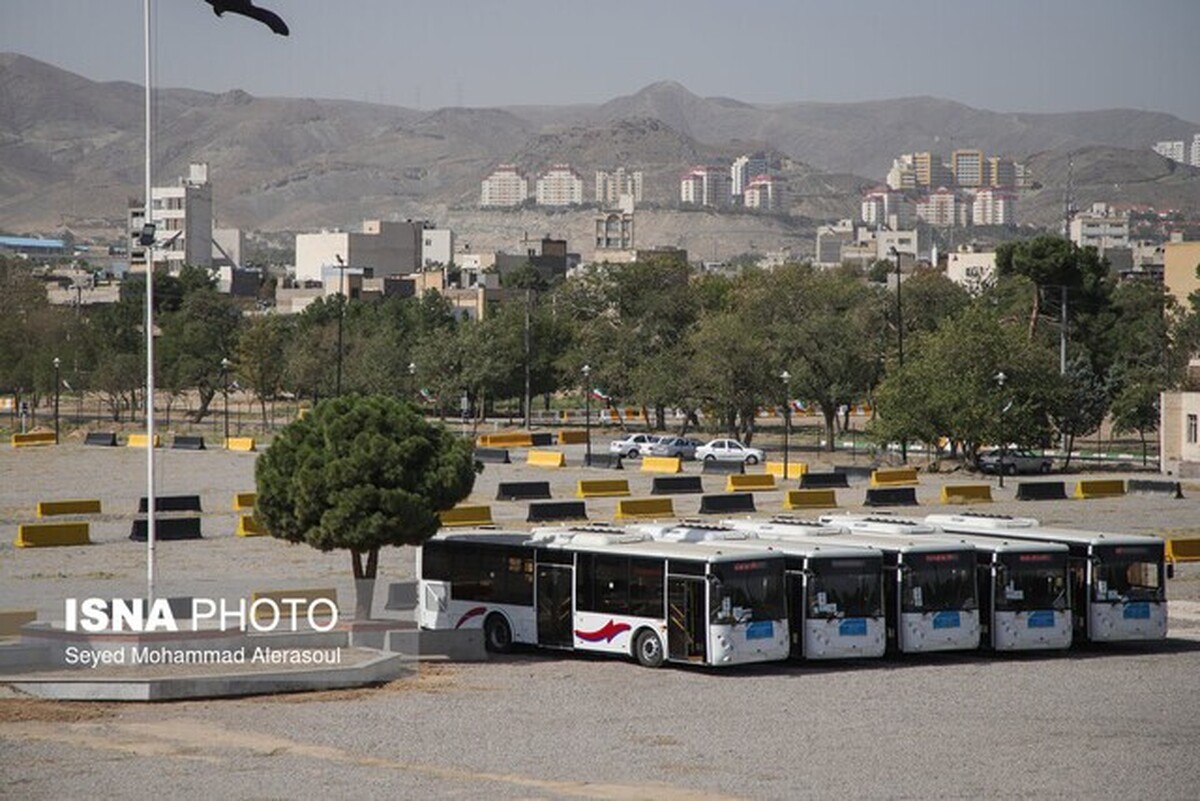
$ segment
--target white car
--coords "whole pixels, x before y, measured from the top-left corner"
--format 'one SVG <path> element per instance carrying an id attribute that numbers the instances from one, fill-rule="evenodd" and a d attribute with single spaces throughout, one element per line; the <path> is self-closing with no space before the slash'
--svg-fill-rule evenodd
<path id="1" fill-rule="evenodd" d="M 695 450 L 704 443 L 694 439 L 677 436 L 660 436 L 657 442 L 641 446 L 641 456 L 679 457 L 684 460 L 695 459 Z"/>
<path id="2" fill-rule="evenodd" d="M 643 446 L 647 447 L 657 442 L 660 437 L 656 435 L 644 434 L 630 434 L 623 438 L 610 442 L 609 453 L 629 458 L 637 458 L 640 454 Z"/>
<path id="3" fill-rule="evenodd" d="M 717 439 L 697 448 L 695 452 L 695 459 L 702 461 L 738 462 L 753 465 L 763 461 L 765 452 L 756 448 L 748 447 L 733 439 Z"/>

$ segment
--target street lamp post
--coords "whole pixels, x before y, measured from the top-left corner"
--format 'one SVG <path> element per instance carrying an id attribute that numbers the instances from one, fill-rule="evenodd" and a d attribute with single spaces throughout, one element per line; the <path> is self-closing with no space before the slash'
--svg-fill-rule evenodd
<path id="1" fill-rule="evenodd" d="M 55 445 L 59 444 L 60 440 L 60 420 L 59 416 L 60 400 L 60 370 L 61 360 L 56 356 L 53 360 L 54 374 L 54 413 Z"/>
<path id="2" fill-rule="evenodd" d="M 344 290 L 344 278 L 345 264 L 343 258 L 340 254 L 335 254 L 339 271 L 339 280 L 338 293 L 340 300 L 339 304 L 336 377 L 335 394 L 339 398 L 341 394 L 342 378 L 343 336 L 345 304 L 347 300 L 347 296 Z"/>
<path id="3" fill-rule="evenodd" d="M 898 367 L 902 371 L 904 363 L 904 357 L 903 336 L 904 332 L 901 287 L 902 280 L 901 271 L 901 253 L 893 246 L 888 250 L 895 258 L 896 291 L 897 325 L 898 351 Z M 901 437 L 901 454 L 903 463 L 907 464 L 907 437 Z"/>
<path id="4" fill-rule="evenodd" d="M 999 487 L 1004 489 L 1004 481 L 1006 466 L 1005 462 L 1007 437 L 1003 423 L 1004 414 L 1007 410 L 1007 406 L 1003 404 L 999 417 L 1001 433 L 1000 438 L 1000 456 L 998 469 L 999 479 Z M 999 389 L 1002 405 L 1004 400 L 1004 385 L 1007 377 L 1003 371 L 999 371 L 994 377 Z"/>
<path id="5" fill-rule="evenodd" d="M 783 455 L 783 479 L 787 480 L 790 474 L 789 463 L 790 412 L 790 384 L 791 374 L 786 370 L 779 374 L 784 386 L 784 412 L 783 410 L 784 424 Z"/>
<path id="6" fill-rule="evenodd" d="M 419 396 L 415 375 L 416 375 L 416 367 L 415 362 L 410 362 L 407 367 L 408 372 L 410 379 L 410 390 L 412 394 L 412 402 L 416 405 L 418 404 Z"/>
<path id="7" fill-rule="evenodd" d="M 221 369 L 223 396 L 224 439 L 223 447 L 228 448 L 229 432 L 229 415 L 228 392 L 229 387 L 227 374 L 231 363 L 227 358 L 222 358 L 220 363 Z"/>
<path id="8" fill-rule="evenodd" d="M 590 416 L 590 387 L 589 378 L 591 370 L 590 365 L 586 364 L 581 369 L 584 381 L 585 411 L 585 439 L 586 441 L 585 466 L 590 466 L 592 458 L 590 429 L 591 425 Z"/>

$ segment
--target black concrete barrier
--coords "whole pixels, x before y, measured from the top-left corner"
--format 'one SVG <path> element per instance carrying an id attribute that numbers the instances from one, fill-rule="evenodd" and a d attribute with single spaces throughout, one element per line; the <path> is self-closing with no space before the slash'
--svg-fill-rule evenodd
<path id="1" fill-rule="evenodd" d="M 593 453 L 589 458 L 585 453 L 584 462 L 585 467 L 595 467 L 608 469 L 623 470 L 622 457 L 620 454 L 599 454 Z"/>
<path id="2" fill-rule="evenodd" d="M 1127 493 L 1161 494 L 1170 496 L 1176 499 L 1184 499 L 1180 482 L 1176 482 L 1156 480 L 1130 479 L 1126 483 Z"/>
<path id="3" fill-rule="evenodd" d="M 113 447 L 117 446 L 117 434 L 114 432 L 88 432 L 85 438 L 84 444 L 89 445 Z"/>
<path id="4" fill-rule="evenodd" d="M 201 517 L 181 517 L 179 518 L 156 518 L 155 533 L 156 541 L 186 540 L 201 539 Z M 134 520 L 129 538 L 134 541 L 143 542 L 147 541 L 148 535 L 147 531 L 148 525 L 145 519 Z"/>
<path id="5" fill-rule="evenodd" d="M 206 450 L 206 448 L 203 436 L 178 435 L 174 437 L 172 444 L 172 449 L 193 450 Z"/>
<path id="6" fill-rule="evenodd" d="M 840 472 L 820 472 L 816 473 L 803 473 L 800 478 L 800 489 L 848 488 L 848 474 Z"/>
<path id="7" fill-rule="evenodd" d="M 702 494 L 704 490 L 700 476 L 687 475 L 674 475 L 670 476 L 657 476 L 653 478 L 651 494 L 655 495 L 672 494 Z"/>
<path id="8" fill-rule="evenodd" d="M 848 479 L 868 481 L 875 468 L 866 466 L 848 465 L 834 465 L 834 472 L 846 475 Z"/>
<path id="9" fill-rule="evenodd" d="M 529 504 L 527 522 L 538 522 L 568 520 L 588 520 L 585 501 L 552 501 Z"/>
<path id="10" fill-rule="evenodd" d="M 1064 481 L 1024 481 L 1017 484 L 1016 500 L 1065 500 L 1067 496 Z"/>
<path id="11" fill-rule="evenodd" d="M 753 513 L 757 511 L 752 493 L 745 492 L 743 493 L 732 493 L 702 496 L 699 510 L 699 514 L 748 513 Z"/>
<path id="12" fill-rule="evenodd" d="M 160 512 L 202 512 L 200 495 L 181 495 L 177 496 L 155 496 L 155 511 Z M 139 498 L 138 514 L 146 514 L 148 510 L 148 502 L 146 497 Z"/>
<path id="13" fill-rule="evenodd" d="M 500 448 L 476 447 L 473 452 L 475 460 L 484 463 L 511 464 L 510 455 L 508 449 Z"/>
<path id="14" fill-rule="evenodd" d="M 552 497 L 548 480 L 539 482 L 499 482 L 496 500 L 525 500 L 548 499 Z"/>
<path id="15" fill-rule="evenodd" d="M 533 432 L 531 435 L 531 443 L 533 447 L 547 447 L 555 444 L 556 436 L 553 432 Z"/>
<path id="16" fill-rule="evenodd" d="M 867 488 L 864 506 L 913 506 L 918 505 L 915 487 L 884 487 L 880 488 Z"/>
<path id="17" fill-rule="evenodd" d="M 703 462 L 702 472 L 705 474 L 719 474 L 723 475 L 738 474 L 743 474 L 745 470 L 744 464 L 740 462 L 721 461 L 713 460 L 707 460 Z"/>

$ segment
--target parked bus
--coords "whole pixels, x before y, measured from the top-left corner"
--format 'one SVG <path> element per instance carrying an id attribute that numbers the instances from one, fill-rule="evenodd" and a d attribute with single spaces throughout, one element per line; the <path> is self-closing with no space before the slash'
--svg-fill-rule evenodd
<path id="1" fill-rule="evenodd" d="M 637 525 L 632 528 L 646 531 L 657 539 L 744 548 L 768 548 L 783 555 L 785 561 L 791 657 L 795 659 L 823 660 L 847 658 L 882 657 L 886 648 L 886 623 L 883 610 L 882 552 L 863 546 L 850 547 L 758 533 L 746 520 L 732 524 Z M 828 529 L 829 534 L 839 529 Z"/>
<path id="2" fill-rule="evenodd" d="M 1042 526 L 1036 519 L 982 514 L 930 514 L 924 521 L 949 533 L 972 534 L 1015 540 L 1061 543 L 1068 548 L 1068 566 L 1075 642 L 1151 641 L 1164 639 L 1167 631 L 1167 604 L 1165 595 L 1164 542 L 1157 537 L 1108 533 Z"/>
<path id="3" fill-rule="evenodd" d="M 719 552 L 660 542 L 612 526 L 537 530 L 531 534 L 479 532 L 442 532 L 418 549 L 419 625 L 427 629 L 482 628 L 488 650 L 505 652 L 513 643 L 630 656 L 654 668 L 666 661 L 721 666 L 786 659 L 789 640 L 784 597 L 784 565 L 782 557 L 767 550 Z"/>
<path id="4" fill-rule="evenodd" d="M 821 517 L 818 524 L 787 516 L 777 516 L 766 523 L 751 521 L 759 535 L 818 540 L 829 545 L 872 547 L 882 552 L 884 580 L 884 611 L 887 622 L 887 647 L 904 654 L 977 649 L 981 641 L 973 548 L 966 543 L 923 542 L 914 527 L 890 519 L 837 515 Z"/>

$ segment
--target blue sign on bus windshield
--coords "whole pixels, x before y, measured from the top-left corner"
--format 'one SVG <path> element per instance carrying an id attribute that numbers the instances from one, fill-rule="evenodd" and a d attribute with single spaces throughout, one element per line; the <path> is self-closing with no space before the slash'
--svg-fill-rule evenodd
<path id="1" fill-rule="evenodd" d="M 1126 619 L 1150 619 L 1150 607 L 1148 603 L 1143 602 L 1127 603 L 1124 609 L 1123 616 Z"/>
<path id="2" fill-rule="evenodd" d="M 1031 612 L 1028 616 L 1027 623 L 1027 627 L 1032 628 L 1052 628 L 1055 623 L 1055 616 L 1053 611 L 1049 610 Z"/>
<path id="3" fill-rule="evenodd" d="M 849 618 L 841 621 L 839 625 L 839 636 L 845 637 L 850 636 L 866 636 L 868 632 L 866 619 L 860 618 Z"/>
<path id="4" fill-rule="evenodd" d="M 769 620 L 765 621 L 758 621 L 750 623 L 746 629 L 746 636 L 747 640 L 773 638 L 773 622 Z"/>
<path id="5" fill-rule="evenodd" d="M 933 617 L 933 629 L 959 628 L 961 626 L 960 613 L 957 611 L 944 611 L 936 613 Z"/>

